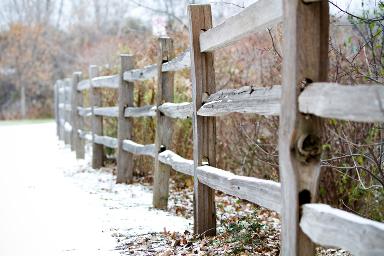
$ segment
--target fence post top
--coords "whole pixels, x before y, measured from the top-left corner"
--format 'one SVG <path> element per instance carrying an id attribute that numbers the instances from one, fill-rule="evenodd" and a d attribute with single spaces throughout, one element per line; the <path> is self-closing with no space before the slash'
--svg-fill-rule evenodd
<path id="1" fill-rule="evenodd" d="M 132 58 L 135 56 L 133 54 L 123 53 L 119 55 L 121 56 L 120 57 L 128 58 Z"/>
<path id="2" fill-rule="evenodd" d="M 81 76 L 82 74 L 82 72 L 80 71 L 75 71 L 74 73 L 73 71 L 73 76 Z"/>

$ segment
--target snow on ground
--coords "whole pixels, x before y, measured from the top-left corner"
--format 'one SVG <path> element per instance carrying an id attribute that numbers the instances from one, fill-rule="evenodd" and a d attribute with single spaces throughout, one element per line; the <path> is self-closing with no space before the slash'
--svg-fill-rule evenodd
<path id="1" fill-rule="evenodd" d="M 69 147 L 58 141 L 55 135 L 55 123 L 13 125 L 0 126 L 0 157 L 1 161 L 0 174 L 0 256 L 47 255 L 87 255 L 98 256 L 120 255 L 116 248 L 120 234 L 125 236 L 157 232 L 165 230 L 182 232 L 187 229 L 191 229 L 190 221 L 180 217 L 173 216 L 166 212 L 151 209 L 152 193 L 149 188 L 137 184 L 129 185 L 115 184 L 115 177 L 109 173 L 90 169 L 88 160 L 76 161 L 74 153 L 69 151 Z"/>

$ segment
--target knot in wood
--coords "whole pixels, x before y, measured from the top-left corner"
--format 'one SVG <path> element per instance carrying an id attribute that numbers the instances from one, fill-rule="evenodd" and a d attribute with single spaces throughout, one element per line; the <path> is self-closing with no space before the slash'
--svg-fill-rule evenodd
<path id="1" fill-rule="evenodd" d="M 299 155 L 299 160 L 300 160 L 304 162 L 308 162 L 312 159 L 319 159 L 319 158 L 321 154 L 321 142 L 319 137 L 315 135 L 311 134 L 302 134 L 297 141 L 297 152 Z"/>

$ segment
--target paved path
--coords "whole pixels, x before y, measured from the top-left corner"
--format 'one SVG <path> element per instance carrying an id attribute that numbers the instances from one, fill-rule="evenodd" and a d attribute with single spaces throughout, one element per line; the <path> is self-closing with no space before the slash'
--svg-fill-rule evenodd
<path id="1" fill-rule="evenodd" d="M 117 240 L 111 236 L 115 231 L 121 234 L 136 234 L 151 231 L 161 231 L 169 222 L 171 226 L 166 229 L 183 230 L 188 228 L 188 221 L 170 215 L 165 212 L 150 210 L 151 191 L 139 185 L 115 185 L 113 176 L 107 173 L 96 172 L 88 167 L 85 161 L 76 161 L 74 155 L 57 140 L 55 134 L 55 127 L 53 123 L 21 125 L 7 125 L 3 127 L 0 122 L 0 157 L 1 161 L 0 174 L 0 256 L 47 255 L 87 255 L 98 256 L 120 255 L 115 249 Z"/>

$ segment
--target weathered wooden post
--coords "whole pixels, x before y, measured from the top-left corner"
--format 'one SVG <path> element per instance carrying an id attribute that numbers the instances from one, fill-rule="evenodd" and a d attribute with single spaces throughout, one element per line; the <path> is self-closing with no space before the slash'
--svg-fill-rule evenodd
<path id="1" fill-rule="evenodd" d="M 216 126 L 214 117 L 203 117 L 197 115 L 197 111 L 202 105 L 204 97 L 215 92 L 214 61 L 212 53 L 201 53 L 199 36 L 202 31 L 210 29 L 212 26 L 211 5 L 188 5 L 189 29 L 189 38 L 191 50 L 191 69 L 192 91 L 193 115 L 193 147 L 194 169 L 194 232 L 198 234 L 212 235 L 216 235 L 216 216 L 214 190 L 198 181 L 196 168 L 203 164 L 207 164 L 211 166 L 216 166 Z"/>
<path id="2" fill-rule="evenodd" d="M 90 90 L 90 99 L 92 115 L 92 168 L 96 169 L 102 167 L 104 160 L 103 145 L 96 143 L 95 140 L 96 135 L 103 136 L 103 121 L 102 116 L 96 116 L 94 112 L 94 107 L 102 107 L 102 97 L 100 88 L 95 88 L 93 85 L 92 79 L 98 76 L 98 67 L 95 65 L 91 65 L 89 68 Z"/>
<path id="3" fill-rule="evenodd" d="M 59 80 L 58 83 L 58 90 L 59 112 L 59 138 L 60 140 L 64 140 L 65 135 L 64 134 L 64 113 L 65 115 L 64 108 L 64 97 L 63 84 L 62 80 Z"/>
<path id="4" fill-rule="evenodd" d="M 56 81 L 54 85 L 54 114 L 56 126 L 56 134 L 59 138 L 60 135 L 59 118 L 59 94 L 58 81 Z"/>
<path id="5" fill-rule="evenodd" d="M 133 173 L 133 154 L 123 150 L 123 140 L 128 139 L 132 139 L 133 126 L 132 122 L 133 122 L 132 117 L 125 118 L 124 113 L 126 107 L 133 107 L 134 99 L 134 83 L 132 82 L 125 81 L 123 77 L 125 71 L 133 69 L 134 65 L 134 56 L 126 54 L 120 54 L 121 61 L 120 80 L 118 95 L 118 107 L 119 111 L 118 116 L 118 141 L 117 164 L 117 176 L 116 183 L 132 183 Z"/>
<path id="6" fill-rule="evenodd" d="M 311 202 L 316 202 L 319 178 L 321 146 L 321 119 L 314 116 L 301 114 L 298 110 L 298 97 L 301 88 L 313 81 L 327 81 L 328 59 L 329 19 L 328 4 L 327 0 L 321 0 L 311 3 L 304 3 L 306 0 L 284 0 L 284 38 L 283 79 L 279 139 L 279 153 L 280 175 L 282 187 L 282 244 L 281 255 L 315 255 L 315 246 L 299 227 L 302 205 Z"/>
<path id="7" fill-rule="evenodd" d="M 70 144 L 70 114 L 69 110 L 70 106 L 70 94 L 69 87 L 70 85 L 68 80 L 67 77 L 64 81 L 64 86 L 63 84 L 64 92 L 64 116 L 65 120 L 64 125 L 64 141 L 66 145 Z"/>
<path id="8" fill-rule="evenodd" d="M 156 136 L 155 143 L 156 147 L 154 176 L 153 193 L 153 206 L 156 208 L 165 209 L 167 208 L 169 193 L 169 180 L 170 172 L 172 168 L 168 165 L 163 164 L 159 162 L 158 155 L 163 151 L 170 148 L 173 130 L 172 123 L 172 119 L 164 115 L 158 110 L 156 112 Z M 174 51 L 173 48 L 173 42 L 171 38 L 163 37 L 159 39 L 159 53 L 157 65 L 158 69 L 157 90 L 156 106 L 158 107 L 165 102 L 173 102 L 174 96 L 174 72 L 162 72 L 162 64 L 172 59 Z"/>
<path id="9" fill-rule="evenodd" d="M 71 97 L 72 101 L 72 106 L 71 110 L 72 118 L 72 143 L 74 146 L 76 153 L 76 158 L 79 159 L 84 158 L 84 141 L 80 138 L 79 133 L 79 129 L 83 129 L 84 127 L 84 123 L 83 118 L 79 115 L 78 108 L 78 107 L 83 105 L 83 97 L 82 92 L 77 89 L 78 83 L 80 82 L 82 73 L 80 72 L 74 72 L 72 78 L 72 93 Z"/>

